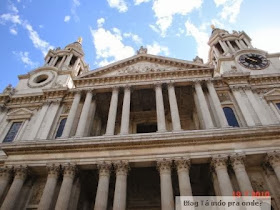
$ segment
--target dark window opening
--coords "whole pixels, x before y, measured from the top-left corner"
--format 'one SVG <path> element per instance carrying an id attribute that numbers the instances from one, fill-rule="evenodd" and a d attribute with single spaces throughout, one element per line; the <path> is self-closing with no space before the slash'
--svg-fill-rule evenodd
<path id="1" fill-rule="evenodd" d="M 64 129 L 67 118 L 65 118 L 61 120 L 58 128 L 56 134 L 55 138 L 61 137 Z"/>
<path id="2" fill-rule="evenodd" d="M 232 46 L 236 51 L 240 49 L 239 48 L 235 41 L 230 41 L 230 42 Z"/>
<path id="3" fill-rule="evenodd" d="M 276 103 L 276 105 L 280 111 L 280 103 Z"/>
<path id="4" fill-rule="evenodd" d="M 14 122 L 8 132 L 3 142 L 12 142 L 16 136 L 22 124 L 22 122 Z"/>
<path id="5" fill-rule="evenodd" d="M 48 64 L 50 64 L 52 59 L 52 57 L 50 57 L 48 61 Z"/>
<path id="6" fill-rule="evenodd" d="M 235 115 L 232 109 L 233 108 L 228 107 L 224 107 L 223 110 L 224 112 L 229 125 L 235 127 L 239 127 L 239 125 Z"/>
<path id="7" fill-rule="evenodd" d="M 81 67 L 80 67 L 78 71 L 77 75 L 78 77 L 81 73 L 82 72 Z"/>
<path id="8" fill-rule="evenodd" d="M 72 66 L 74 65 L 77 59 L 76 55 L 75 57 L 74 55 L 71 60 L 69 65 Z"/>
<path id="9" fill-rule="evenodd" d="M 215 46 L 220 53 L 221 54 L 225 53 L 224 52 L 220 44 L 221 43 L 217 43 Z"/>
<path id="10" fill-rule="evenodd" d="M 157 124 L 153 124 L 149 123 L 151 124 L 138 124 L 137 127 L 137 133 L 148 133 L 157 132 Z"/>
<path id="11" fill-rule="evenodd" d="M 56 66 L 57 67 L 60 63 L 62 59 L 62 57 L 59 57 L 56 62 L 54 66 Z"/>
<path id="12" fill-rule="evenodd" d="M 39 84 L 40 83 L 41 83 L 47 80 L 48 79 L 48 75 L 42 74 L 44 75 L 39 75 L 39 76 L 35 78 L 34 82 Z"/>

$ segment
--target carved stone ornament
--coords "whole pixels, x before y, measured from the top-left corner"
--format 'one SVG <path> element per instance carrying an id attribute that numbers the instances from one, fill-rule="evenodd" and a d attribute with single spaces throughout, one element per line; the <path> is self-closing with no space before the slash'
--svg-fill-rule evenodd
<path id="1" fill-rule="evenodd" d="M 228 92 L 221 92 L 217 94 L 219 95 L 218 96 L 221 103 L 224 102 L 231 102 L 231 100 L 230 96 Z"/>
<path id="2" fill-rule="evenodd" d="M 142 45 L 139 50 L 138 49 L 137 54 L 147 54 L 147 48 L 144 48 Z"/>
<path id="3" fill-rule="evenodd" d="M 231 155 L 230 158 L 231 164 L 234 169 L 244 169 L 244 165 L 245 155 L 241 154 L 233 154 L 235 155 Z"/>
<path id="4" fill-rule="evenodd" d="M 68 163 L 62 166 L 63 172 L 63 176 L 66 177 L 74 178 L 77 172 L 77 168 L 75 164 L 72 164 Z"/>
<path id="5" fill-rule="evenodd" d="M 12 95 L 15 93 L 15 87 L 14 89 L 10 83 L 3 91 L 3 94 L 7 94 Z"/>
<path id="6" fill-rule="evenodd" d="M 110 176 L 111 168 L 112 168 L 112 164 L 109 162 L 102 162 L 98 164 L 97 163 L 97 167 L 99 171 L 99 176 Z"/>
<path id="7" fill-rule="evenodd" d="M 47 168 L 48 174 L 48 178 L 51 177 L 56 178 L 60 175 L 61 169 L 60 165 L 55 164 L 51 164 L 46 166 Z"/>
<path id="8" fill-rule="evenodd" d="M 228 158 L 227 156 L 222 156 L 218 155 L 218 156 L 213 157 L 211 162 L 211 166 L 215 169 L 217 170 L 221 169 L 225 169 L 227 168 Z"/>
<path id="9" fill-rule="evenodd" d="M 252 187 L 254 190 L 255 191 L 264 192 L 265 190 L 264 185 L 264 181 L 260 179 L 255 179 L 253 178 L 251 182 Z"/>
<path id="10" fill-rule="evenodd" d="M 272 151 L 274 152 L 269 152 L 267 155 L 266 160 L 273 168 L 276 167 L 280 166 L 280 152 L 278 151 Z"/>
<path id="11" fill-rule="evenodd" d="M 0 180 L 3 179 L 10 179 L 13 171 L 13 167 L 4 166 L 0 168 Z"/>
<path id="12" fill-rule="evenodd" d="M 191 164 L 190 160 L 189 158 L 185 158 L 181 157 L 182 158 L 177 158 L 174 160 L 175 164 L 177 167 L 178 172 L 183 171 L 189 171 Z"/>
<path id="13" fill-rule="evenodd" d="M 159 170 L 160 174 L 168 173 L 169 175 L 171 172 L 172 165 L 172 161 L 173 160 L 164 158 L 157 161 L 157 169 Z"/>
<path id="14" fill-rule="evenodd" d="M 14 167 L 14 179 L 20 179 L 25 180 L 28 174 L 28 167 L 26 166 L 21 165 Z"/>
<path id="15" fill-rule="evenodd" d="M 128 172 L 130 168 L 129 165 L 128 161 L 126 161 L 120 160 L 122 161 L 118 161 L 113 163 L 116 173 L 116 175 L 127 175 Z"/>
<path id="16" fill-rule="evenodd" d="M 202 58 L 201 58 L 197 56 L 192 60 L 196 63 L 203 64 L 204 63 Z"/>

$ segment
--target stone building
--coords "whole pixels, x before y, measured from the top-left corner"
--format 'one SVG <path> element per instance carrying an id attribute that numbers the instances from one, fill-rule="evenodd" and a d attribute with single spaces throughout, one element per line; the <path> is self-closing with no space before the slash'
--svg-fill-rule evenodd
<path id="1" fill-rule="evenodd" d="M 252 46 L 250 37 L 244 32 L 230 32 L 214 27 L 209 40 L 209 62 L 205 63 L 198 57 L 190 61 L 151 55 L 141 46 L 136 55 L 101 68 L 91 71 L 84 60 L 84 54 L 80 40 L 68 45 L 63 49 L 50 50 L 46 56 L 44 65 L 26 74 L 18 76 L 19 82 L 16 88 L 8 86 L 0 96 L 0 139 L 1 143 L 0 170 L 0 204 L 2 210 L 19 209 L 57 209 L 133 210 L 174 210 L 174 197 L 180 195 L 229 195 L 238 191 L 244 194 L 255 191 L 271 193 L 273 209 L 280 209 L 280 53 L 270 54 Z"/>

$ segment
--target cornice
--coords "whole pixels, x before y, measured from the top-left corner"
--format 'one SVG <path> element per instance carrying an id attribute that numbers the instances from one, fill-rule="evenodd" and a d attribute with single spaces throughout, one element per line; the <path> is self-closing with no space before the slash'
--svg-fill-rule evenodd
<path id="1" fill-rule="evenodd" d="M 138 148 L 149 147 L 149 148 L 156 147 L 194 145 L 213 144 L 224 143 L 262 141 L 276 139 L 280 139 L 280 125 L 276 126 L 272 126 L 266 127 L 262 126 L 251 128 L 239 128 L 217 129 L 205 130 L 183 131 L 174 133 L 172 132 L 148 134 L 134 134 L 122 136 L 118 135 L 112 136 L 100 136 L 94 137 L 74 138 L 54 140 L 41 140 L 33 141 L 29 140 L 6 144 L 1 144 L 1 148 L 7 155 L 20 154 L 37 154 L 55 152 L 60 153 L 89 151 L 94 150 L 109 150 Z"/>

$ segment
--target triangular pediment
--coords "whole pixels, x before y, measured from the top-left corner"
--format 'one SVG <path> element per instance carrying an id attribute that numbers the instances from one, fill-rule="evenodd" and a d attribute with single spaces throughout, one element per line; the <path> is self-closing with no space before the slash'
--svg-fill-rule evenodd
<path id="1" fill-rule="evenodd" d="M 147 54 L 137 55 L 124 60 L 113 63 L 106 66 L 89 72 L 80 76 L 79 78 L 105 77 L 118 76 L 125 75 L 146 74 L 159 72 L 174 71 L 191 70 L 198 69 L 196 70 L 203 69 L 208 69 L 213 67 L 206 64 L 204 64 L 188 61 L 170 58 L 160 56 L 156 56 Z"/>
<path id="2" fill-rule="evenodd" d="M 273 89 L 271 90 L 265 94 L 263 95 L 266 96 L 280 96 L 280 89 Z"/>
<path id="3" fill-rule="evenodd" d="M 31 117 L 33 113 L 31 110 L 24 108 L 18 108 L 20 109 L 13 110 L 7 114 L 8 118 L 8 119 L 12 120 L 10 119 L 27 119 L 31 118 Z"/>

